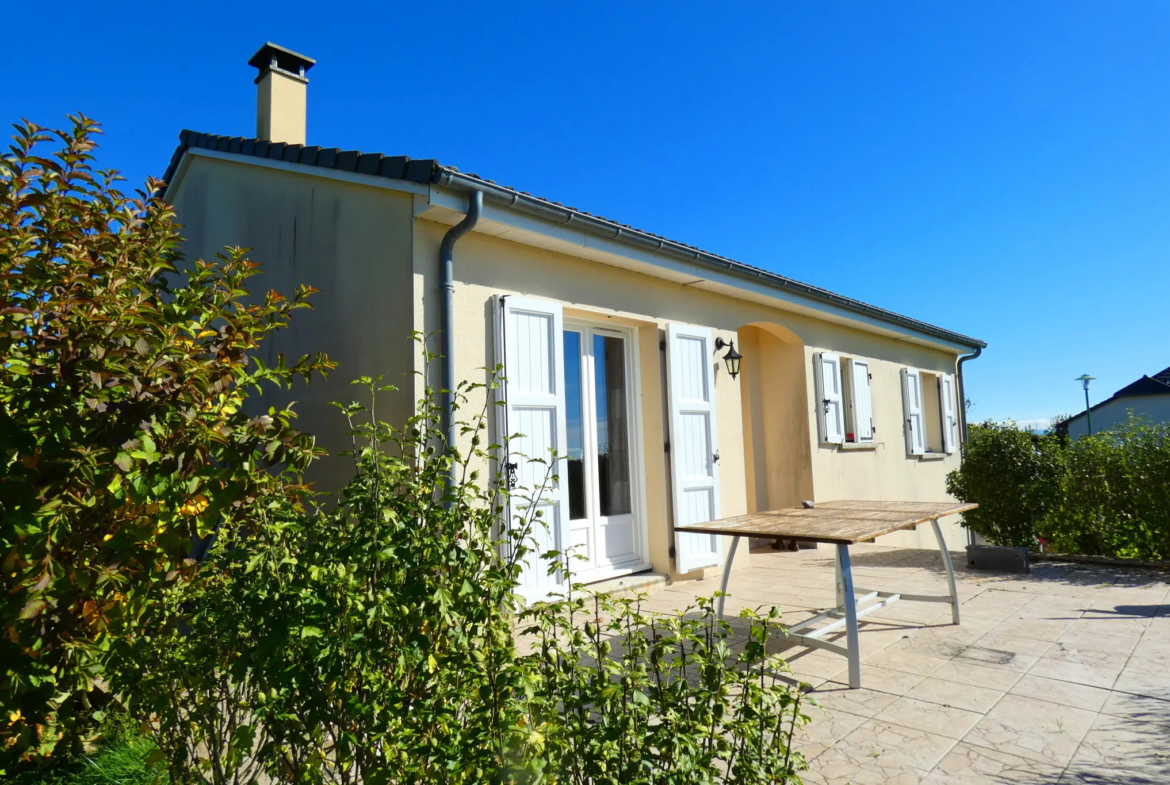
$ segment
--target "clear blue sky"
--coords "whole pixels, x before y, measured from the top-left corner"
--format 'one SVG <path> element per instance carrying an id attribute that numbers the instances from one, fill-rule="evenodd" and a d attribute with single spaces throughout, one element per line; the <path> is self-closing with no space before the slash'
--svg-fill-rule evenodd
<path id="1" fill-rule="evenodd" d="M 5 40 L 3 115 L 51 125 L 77 109 L 100 120 L 108 131 L 101 163 L 124 170 L 131 182 L 162 174 L 182 128 L 237 135 L 254 135 L 254 73 L 245 60 L 267 39 L 317 58 L 309 89 L 309 143 L 425 157 L 986 340 L 985 356 L 967 366 L 973 418 L 1041 419 L 1084 407 L 1077 375 L 1093 374 L 1095 400 L 1170 362 L 1170 2 L 940 2 L 728 3 L 502 4 L 188 3 L 105 10 L 98 4 L 59 0 L 42 14 L 43 34 L 26 27 Z"/>

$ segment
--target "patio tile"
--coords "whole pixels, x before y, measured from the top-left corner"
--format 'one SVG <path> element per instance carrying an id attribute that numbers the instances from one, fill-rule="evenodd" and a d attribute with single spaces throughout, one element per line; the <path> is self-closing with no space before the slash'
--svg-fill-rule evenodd
<path id="1" fill-rule="evenodd" d="M 1087 646 L 1078 640 L 1067 642 L 1057 642 L 1043 655 L 1048 658 L 1079 663 L 1103 670 L 1108 670 L 1112 669 L 1120 672 L 1130 658 L 1130 652 L 1125 650 L 1117 651 L 1103 651 L 1097 648 L 1089 648 L 1095 646 L 1092 641 L 1087 642 Z"/>
<path id="2" fill-rule="evenodd" d="M 1102 667 L 1087 663 L 1066 659 L 1059 659 L 1047 656 L 1039 659 L 1029 672 L 1034 675 L 1052 679 L 1106 689 L 1112 689 L 1121 671 L 1121 667 Z"/>
<path id="3" fill-rule="evenodd" d="M 948 662 L 947 658 L 934 656 L 924 652 L 923 648 L 917 645 L 910 639 L 893 644 L 864 659 L 864 664 L 915 674 L 926 677 Z"/>
<path id="4" fill-rule="evenodd" d="M 981 713 L 904 696 L 893 702 L 875 716 L 876 720 L 945 736 L 957 740 L 962 738 L 983 718 Z"/>
<path id="5" fill-rule="evenodd" d="M 1025 638 L 1037 640 L 1056 642 L 1066 631 L 1072 620 L 1033 619 L 1020 619 L 1016 618 L 1003 622 L 992 629 L 992 633 L 1001 636 Z"/>
<path id="6" fill-rule="evenodd" d="M 810 771 L 801 774 L 802 782 L 806 785 L 920 785 L 926 782 L 926 772 L 904 766 L 896 761 L 888 763 L 880 760 L 880 755 L 869 761 L 860 762 L 836 749 L 829 749 L 810 764 Z"/>
<path id="7" fill-rule="evenodd" d="M 835 709 L 810 707 L 804 712 L 811 718 L 810 723 L 803 728 L 797 730 L 796 747 L 810 761 L 829 749 L 865 722 L 867 718 Z"/>
<path id="8" fill-rule="evenodd" d="M 900 696 L 924 678 L 925 674 L 914 674 L 871 665 L 863 662 L 861 666 L 861 683 L 866 688 Z M 847 666 L 830 678 L 831 682 L 848 685 L 848 668 Z"/>
<path id="9" fill-rule="evenodd" d="M 1117 691 L 1109 693 L 1101 709 L 1101 713 L 1143 724 L 1161 725 L 1170 731 L 1170 700 L 1150 696 Z"/>
<path id="10" fill-rule="evenodd" d="M 1096 712 L 1100 711 L 1110 694 L 1108 690 L 1076 683 L 1048 678 L 1035 674 L 1026 674 L 1010 689 L 1010 694 L 1028 698 L 1041 700 L 1060 705 Z"/>
<path id="11" fill-rule="evenodd" d="M 1168 731 L 1166 722 L 1143 724 L 1129 722 L 1110 715 L 1102 714 L 1094 722 L 1062 777 L 1060 783 L 1123 783 L 1127 785 L 1160 785 L 1170 781 L 1170 754 L 1165 743 Z"/>
<path id="12" fill-rule="evenodd" d="M 1160 662 L 1150 659 L 1131 657 L 1113 686 L 1114 690 L 1164 699 L 1170 699 L 1170 679 L 1164 659 Z M 1170 643 L 1167 650 L 1170 651 Z"/>
<path id="13" fill-rule="evenodd" d="M 1052 642 L 1030 638 L 1025 638 L 1010 636 L 990 632 L 976 641 L 975 645 L 991 649 L 1003 650 L 1034 657 L 1041 657 L 1052 647 Z"/>
<path id="14" fill-rule="evenodd" d="M 991 668 L 984 665 L 952 660 L 930 675 L 934 678 L 965 684 L 971 684 L 995 690 L 1008 691 L 1019 679 L 1021 674 L 1010 670 Z"/>
<path id="15" fill-rule="evenodd" d="M 967 743 L 1053 765 L 1065 765 L 1074 755 L 1080 742 L 1091 726 L 1095 717 L 1093 712 L 1067 707 L 1054 711 L 1053 703 L 1029 699 L 1010 694 L 1002 699 L 962 740 Z"/>
<path id="16" fill-rule="evenodd" d="M 867 718 L 871 718 L 899 697 L 893 694 L 865 688 L 852 689 L 834 682 L 827 682 L 810 695 L 827 709 L 846 712 Z"/>
<path id="17" fill-rule="evenodd" d="M 907 691 L 906 696 L 947 706 L 985 713 L 991 709 L 1005 693 L 1004 691 L 930 677 L 928 677 Z"/>
<path id="18" fill-rule="evenodd" d="M 857 783 L 870 782 L 885 782 L 876 775 L 891 776 L 894 772 L 909 771 L 920 779 L 944 757 L 956 743 L 952 738 L 873 719 L 867 721 L 814 761 L 814 768 L 834 781 L 846 782 L 846 779 L 831 779 L 845 774 Z"/>
<path id="19" fill-rule="evenodd" d="M 826 651 L 802 649 L 798 648 L 792 657 L 787 659 L 788 666 L 797 674 L 828 679 L 836 675 L 841 669 L 846 660 L 839 655 Z"/>
<path id="20" fill-rule="evenodd" d="M 960 743 L 953 748 L 926 777 L 927 785 L 1024 785 L 1051 785 L 1057 782 L 1062 772 L 1062 767 L 1038 762 L 996 750 Z"/>
<path id="21" fill-rule="evenodd" d="M 1016 652 L 1011 649 L 989 645 L 984 638 L 976 643 L 964 648 L 957 653 L 953 659 L 957 662 L 967 662 L 993 668 L 1007 670 L 1019 673 L 1025 673 L 1040 657 Z"/>

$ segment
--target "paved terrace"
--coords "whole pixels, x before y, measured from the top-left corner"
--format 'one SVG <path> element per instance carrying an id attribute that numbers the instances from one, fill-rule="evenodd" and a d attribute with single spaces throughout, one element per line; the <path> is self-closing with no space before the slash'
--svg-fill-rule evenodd
<path id="1" fill-rule="evenodd" d="M 1139 569 L 1040 563 L 1026 576 L 968 571 L 963 556 L 954 554 L 964 622 L 955 628 L 946 604 L 901 602 L 861 620 L 862 689 L 847 690 L 846 659 L 823 651 L 788 648 L 790 666 L 798 678 L 811 684 L 822 708 L 810 707 L 812 720 L 798 744 L 811 763 L 804 782 L 854 785 L 1100 783 L 1127 785 L 1170 783 L 1170 588 L 1167 574 Z M 750 569 L 733 573 L 726 608 L 730 621 L 744 606 L 779 605 L 789 625 L 835 604 L 833 550 L 824 548 L 797 552 L 754 550 Z M 852 548 L 856 584 L 916 593 L 946 593 L 938 552 L 863 545 Z M 646 599 L 644 610 L 671 612 L 719 589 L 717 580 L 676 583 Z"/>

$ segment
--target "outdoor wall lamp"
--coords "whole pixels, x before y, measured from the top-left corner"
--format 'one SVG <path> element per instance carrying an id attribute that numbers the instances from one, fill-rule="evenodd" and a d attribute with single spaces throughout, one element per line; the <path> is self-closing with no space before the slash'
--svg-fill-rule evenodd
<path id="1" fill-rule="evenodd" d="M 725 341 L 721 338 L 716 338 L 715 343 L 716 351 L 727 347 L 728 351 L 723 357 L 726 367 L 731 378 L 734 379 L 739 375 L 742 356 L 734 347 L 734 341 Z"/>

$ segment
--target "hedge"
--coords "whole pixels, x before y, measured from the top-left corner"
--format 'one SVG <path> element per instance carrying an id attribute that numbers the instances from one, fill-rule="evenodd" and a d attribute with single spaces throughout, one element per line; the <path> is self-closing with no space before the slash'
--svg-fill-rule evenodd
<path id="1" fill-rule="evenodd" d="M 1147 560 L 1170 560 L 1170 424 L 1154 424 L 1133 416 L 1119 428 L 1070 441 L 1059 433 L 1037 434 L 1022 430 L 1015 425 L 987 422 L 972 426 L 961 468 L 948 476 L 947 489 L 959 501 L 979 503 L 980 508 L 965 515 L 965 524 L 994 544 L 1035 547 L 1039 537 L 1057 552 Z"/>

